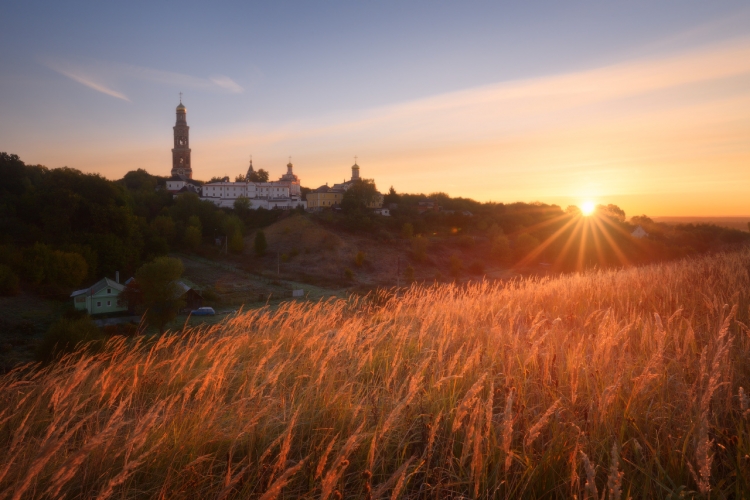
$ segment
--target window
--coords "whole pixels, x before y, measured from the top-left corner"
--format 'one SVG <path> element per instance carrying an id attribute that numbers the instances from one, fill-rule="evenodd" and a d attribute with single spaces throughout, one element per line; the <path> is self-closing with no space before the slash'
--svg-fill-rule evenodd
<path id="1" fill-rule="evenodd" d="M 101 307 L 101 301 L 97 301 L 97 304 L 96 302 L 97 307 Z"/>
<path id="2" fill-rule="evenodd" d="M 111 301 L 107 301 L 107 306 L 111 306 Z"/>
<path id="3" fill-rule="evenodd" d="M 107 294 L 111 294 L 111 290 L 109 287 L 107 290 Z"/>

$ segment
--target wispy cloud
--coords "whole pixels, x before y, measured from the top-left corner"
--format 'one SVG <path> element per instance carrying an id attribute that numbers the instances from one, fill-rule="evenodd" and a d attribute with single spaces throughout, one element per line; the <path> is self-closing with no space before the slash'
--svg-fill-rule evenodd
<path id="1" fill-rule="evenodd" d="M 232 93 L 244 93 L 244 88 L 228 76 L 218 75 L 207 78 L 202 78 L 180 73 L 161 70 L 135 65 L 100 62 L 93 62 L 81 63 L 58 59 L 46 59 L 41 62 L 49 68 L 87 87 L 119 99 L 130 100 L 124 93 L 116 91 L 111 87 L 127 85 L 128 80 L 145 81 L 187 89 L 195 89 L 223 91 L 228 91 Z"/>
<path id="2" fill-rule="evenodd" d="M 104 83 L 96 81 L 94 77 L 71 67 L 67 67 L 63 64 L 53 62 L 49 62 L 47 66 L 57 72 L 85 86 L 97 91 L 116 98 L 130 102 L 130 99 L 124 94 L 108 87 Z"/>
<path id="3" fill-rule="evenodd" d="M 215 84 L 234 93 L 242 93 L 244 89 L 238 84 L 230 78 L 226 76 L 214 76 L 209 79 Z"/>
<path id="4" fill-rule="evenodd" d="M 555 199 L 603 194 L 629 195 L 639 193 L 658 199 L 666 193 L 693 192 L 711 188 L 718 204 L 727 204 L 729 197 L 717 194 L 750 185 L 750 174 L 745 167 L 750 159 L 750 121 L 750 39 L 744 38 L 659 57 L 643 58 L 577 72 L 506 82 L 381 107 L 283 123 L 254 123 L 233 133 L 226 131 L 205 142 L 202 151 L 218 169 L 251 151 L 260 161 L 263 156 L 284 158 L 287 153 L 304 152 L 300 174 L 313 186 L 346 174 L 346 162 L 359 153 L 364 174 L 407 191 L 444 191 L 484 199 Z"/>

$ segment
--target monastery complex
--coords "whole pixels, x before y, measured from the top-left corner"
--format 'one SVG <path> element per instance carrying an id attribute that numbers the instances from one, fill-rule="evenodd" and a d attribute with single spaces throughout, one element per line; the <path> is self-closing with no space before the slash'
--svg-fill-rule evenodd
<path id="1" fill-rule="evenodd" d="M 189 140 L 189 128 L 186 117 L 187 110 L 181 101 L 176 110 L 176 122 L 174 128 L 174 146 L 172 150 L 172 164 L 171 175 L 166 184 L 167 190 L 176 195 L 185 192 L 192 192 L 198 195 L 200 199 L 210 201 L 220 207 L 233 208 L 236 201 L 242 197 L 248 200 L 251 209 L 293 209 L 299 207 L 311 210 L 320 210 L 339 206 L 346 191 L 356 182 L 360 180 L 359 167 L 356 162 L 352 167 L 352 176 L 350 180 L 332 186 L 324 185 L 307 194 L 307 199 L 303 199 L 299 177 L 294 173 L 291 161 L 287 164 L 287 172 L 276 181 L 266 182 L 255 182 L 248 180 L 254 177 L 255 172 L 251 160 L 245 180 L 237 180 L 233 182 L 227 177 L 217 182 L 203 183 L 193 180 L 193 173 Z M 369 207 L 384 215 L 388 215 L 387 211 L 383 211 L 382 206 L 383 198 L 381 194 Z"/>

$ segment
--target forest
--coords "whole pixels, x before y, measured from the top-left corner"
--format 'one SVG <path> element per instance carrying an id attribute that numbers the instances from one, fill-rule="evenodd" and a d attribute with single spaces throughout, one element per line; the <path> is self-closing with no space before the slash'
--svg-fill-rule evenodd
<path id="1" fill-rule="evenodd" d="M 50 169 L 40 165 L 27 165 L 16 155 L 0 152 L 0 294 L 14 294 L 23 288 L 41 296 L 66 298 L 72 290 L 119 271 L 123 277 L 131 277 L 142 264 L 174 251 L 195 252 L 209 258 L 218 258 L 217 242 L 229 252 L 243 254 L 247 235 L 290 214 L 281 210 L 250 210 L 240 199 L 233 209 L 220 208 L 189 193 L 175 197 L 165 190 L 165 177 L 154 176 L 141 169 L 128 172 L 122 179 L 111 181 L 97 174 L 87 174 L 71 168 Z M 540 203 L 483 203 L 442 193 L 422 194 L 398 194 L 392 186 L 384 198 L 384 206 L 391 207 L 391 217 L 376 216 L 364 206 L 376 187 L 373 181 L 366 181 L 347 192 L 341 207 L 322 213 L 304 215 L 327 227 L 345 233 L 363 234 L 383 242 L 403 237 L 412 240 L 412 256 L 418 261 L 428 249 L 472 248 L 483 260 L 523 271 L 542 263 L 553 270 L 565 272 L 593 267 L 623 266 L 671 259 L 730 248 L 750 241 L 750 233 L 708 224 L 669 225 L 656 222 L 644 215 L 627 218 L 625 212 L 615 205 L 599 206 L 594 217 L 583 217 L 577 207 L 562 207 Z M 640 225 L 649 235 L 637 240 L 630 235 Z M 431 204 L 436 209 L 420 210 L 420 205 Z"/>

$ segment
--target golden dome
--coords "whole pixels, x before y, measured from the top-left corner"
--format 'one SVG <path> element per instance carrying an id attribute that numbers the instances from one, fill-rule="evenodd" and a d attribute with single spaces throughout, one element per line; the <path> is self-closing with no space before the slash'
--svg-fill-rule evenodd
<path id="1" fill-rule="evenodd" d="M 186 112 L 186 107 L 180 102 L 181 103 L 177 106 L 176 111 L 182 111 Z"/>

